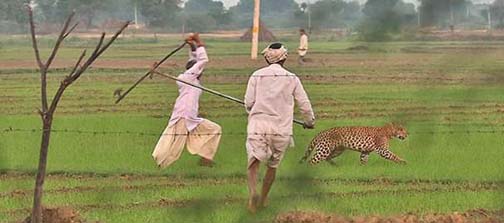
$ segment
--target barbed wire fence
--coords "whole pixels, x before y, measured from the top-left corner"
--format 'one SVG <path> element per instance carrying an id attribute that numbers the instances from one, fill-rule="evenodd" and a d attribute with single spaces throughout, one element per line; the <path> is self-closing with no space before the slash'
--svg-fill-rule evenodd
<path id="1" fill-rule="evenodd" d="M 89 135 L 120 135 L 151 136 L 155 136 L 159 137 L 164 135 L 183 136 L 191 135 L 198 136 L 220 135 L 227 136 L 246 136 L 250 135 L 277 136 L 290 136 L 307 137 L 311 137 L 317 134 L 319 132 L 314 131 L 313 134 L 301 134 L 285 135 L 274 133 L 264 133 L 256 132 L 252 133 L 242 132 L 235 132 L 209 133 L 169 133 L 171 134 L 162 133 L 135 131 L 128 131 L 130 130 L 122 131 L 96 130 L 74 129 L 52 129 L 51 132 L 54 133 L 70 134 Z M 466 130 L 451 130 L 411 131 L 407 132 L 411 135 L 412 134 L 429 134 L 433 135 L 442 134 L 446 135 L 455 134 L 504 134 L 504 129 L 468 129 Z M 38 128 L 17 128 L 9 127 L 7 128 L 0 128 L 0 134 L 20 133 L 24 133 L 28 134 L 33 133 L 39 133 L 45 130 Z"/>

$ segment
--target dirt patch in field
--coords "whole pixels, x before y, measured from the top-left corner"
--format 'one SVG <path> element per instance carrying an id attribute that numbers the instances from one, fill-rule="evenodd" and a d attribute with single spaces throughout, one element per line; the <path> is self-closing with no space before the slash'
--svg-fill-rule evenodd
<path id="1" fill-rule="evenodd" d="M 418 41 L 478 41 L 498 41 L 504 39 L 504 32 L 501 30 L 494 30 L 490 31 L 486 30 L 455 30 L 452 32 L 448 30 L 423 30 L 414 38 Z"/>
<path id="2" fill-rule="evenodd" d="M 57 208 L 44 208 L 42 212 L 42 222 L 45 223 L 81 223 L 86 222 L 80 216 L 79 212 L 67 207 L 61 207 Z M 31 221 L 31 216 L 22 221 L 24 222 L 22 223 L 30 223 Z"/>
<path id="3" fill-rule="evenodd" d="M 151 64 L 157 60 L 153 59 L 104 59 L 96 62 L 93 66 L 95 68 L 101 68 L 134 69 L 132 68 L 148 69 Z M 37 65 L 35 61 L 29 60 L 5 60 L 0 62 L 0 67 L 3 69 L 21 69 L 19 68 L 28 69 L 36 69 Z M 51 67 L 53 69 L 59 69 L 68 68 L 72 67 L 76 62 L 71 60 L 65 59 L 60 59 L 55 61 Z M 179 68 L 179 64 L 183 64 L 183 59 L 176 59 L 174 63 L 173 58 L 172 61 L 167 62 L 161 67 Z"/>
<path id="4" fill-rule="evenodd" d="M 368 46 L 360 45 L 356 45 L 358 46 L 354 46 L 347 48 L 347 50 L 354 51 L 368 51 L 369 49 L 369 47 Z"/>
<path id="5" fill-rule="evenodd" d="M 334 214 L 327 214 L 316 212 L 309 212 L 297 211 L 278 214 L 274 221 L 276 223 L 343 223 L 418 223 L 436 222 L 445 223 L 494 223 L 501 222 L 504 218 L 504 210 L 494 212 L 481 209 L 475 209 L 477 210 L 472 210 L 462 213 L 457 212 L 446 214 L 428 214 L 423 216 L 414 214 L 406 214 L 398 216 L 385 217 L 377 216 L 353 217 L 345 217 Z"/>

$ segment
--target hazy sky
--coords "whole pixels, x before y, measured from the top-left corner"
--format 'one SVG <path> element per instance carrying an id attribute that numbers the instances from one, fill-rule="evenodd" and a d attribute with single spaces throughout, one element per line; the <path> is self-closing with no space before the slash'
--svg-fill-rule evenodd
<path id="1" fill-rule="evenodd" d="M 240 0 L 219 0 L 223 2 L 226 7 L 229 7 L 234 5 Z M 492 2 L 495 0 L 471 0 L 475 3 L 485 3 Z M 305 2 L 309 1 L 310 2 L 314 2 L 318 0 L 296 0 L 294 1 L 301 2 Z M 403 0 L 406 2 L 411 2 L 416 4 L 419 2 L 416 0 Z M 357 0 L 362 3 L 366 2 L 366 0 Z M 352 0 L 348 0 L 346 1 L 350 1 Z"/>

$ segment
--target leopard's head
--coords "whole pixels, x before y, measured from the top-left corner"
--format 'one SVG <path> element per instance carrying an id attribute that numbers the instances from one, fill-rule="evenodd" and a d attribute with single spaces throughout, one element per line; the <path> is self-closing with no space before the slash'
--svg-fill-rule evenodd
<path id="1" fill-rule="evenodd" d="M 387 127 L 391 136 L 394 137 L 399 138 L 397 139 L 403 140 L 407 138 L 408 134 L 406 128 L 405 129 L 402 125 L 394 123 L 390 123 L 392 124 L 388 124 Z"/>

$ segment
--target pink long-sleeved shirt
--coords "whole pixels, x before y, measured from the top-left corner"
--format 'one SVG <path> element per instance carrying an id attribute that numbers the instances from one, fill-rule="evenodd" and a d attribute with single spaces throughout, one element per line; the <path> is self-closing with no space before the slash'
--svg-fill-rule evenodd
<path id="1" fill-rule="evenodd" d="M 245 104 L 246 108 L 249 113 L 248 126 L 247 130 L 249 134 L 271 134 L 292 135 L 292 130 L 294 111 L 294 101 L 296 101 L 301 112 L 304 116 L 305 122 L 313 122 L 315 118 L 309 99 L 298 77 L 294 74 L 288 71 L 278 64 L 272 64 L 267 67 L 260 69 L 253 73 L 249 80 L 245 96 Z M 256 132 L 263 129 L 271 129 L 275 132 Z M 271 125 L 266 128 L 261 125 Z"/>
<path id="2" fill-rule="evenodd" d="M 187 85 L 183 83 L 177 82 L 178 87 L 179 91 L 179 95 L 175 103 L 171 116 L 169 123 L 169 127 L 173 125 L 182 118 L 185 119 L 186 126 L 188 131 L 191 131 L 197 127 L 203 120 L 202 118 L 198 117 L 199 101 L 200 96 L 202 92 L 200 89 Z M 191 83 L 199 85 L 200 83 L 198 78 L 202 73 L 207 62 L 209 61 L 205 48 L 202 46 L 196 49 L 196 51 L 190 53 L 190 59 L 195 59 L 197 62 L 191 68 L 187 70 L 182 74 L 179 75 L 178 78 Z"/>

